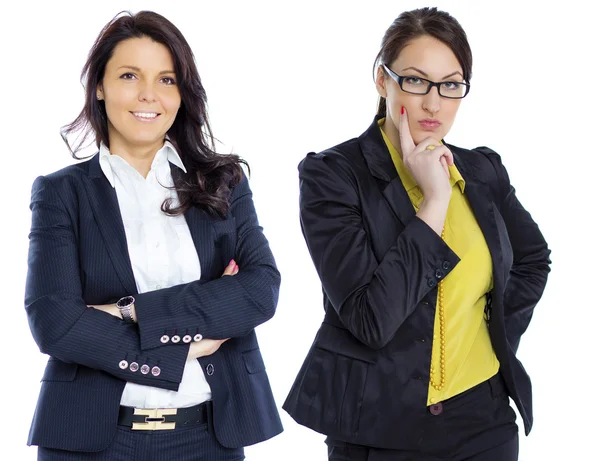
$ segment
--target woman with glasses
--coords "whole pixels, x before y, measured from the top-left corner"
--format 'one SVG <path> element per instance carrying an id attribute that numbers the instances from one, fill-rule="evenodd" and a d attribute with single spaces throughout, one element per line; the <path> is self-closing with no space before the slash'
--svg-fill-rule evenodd
<path id="1" fill-rule="evenodd" d="M 402 13 L 386 32 L 375 64 L 379 109 L 371 126 L 360 136 L 320 153 L 311 153 L 300 163 L 301 226 L 324 291 L 325 318 L 283 408 L 299 423 L 326 435 L 330 460 L 429 460 L 514 461 L 518 455 L 518 430 L 508 398 L 512 398 L 523 419 L 526 435 L 532 426 L 531 383 L 515 353 L 545 286 L 550 264 L 548 247 L 534 220 L 517 199 L 499 155 L 487 147 L 464 149 L 445 142 L 463 98 L 469 94 L 472 58 L 465 32 L 453 17 L 432 7 Z"/>

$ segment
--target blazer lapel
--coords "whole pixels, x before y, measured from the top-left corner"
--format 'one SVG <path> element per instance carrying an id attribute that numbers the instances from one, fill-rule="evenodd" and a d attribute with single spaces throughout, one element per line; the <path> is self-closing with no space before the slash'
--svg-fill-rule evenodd
<path id="1" fill-rule="evenodd" d="M 201 272 L 200 280 L 207 281 L 211 280 L 222 274 L 213 274 L 213 271 L 217 269 L 213 264 L 214 256 L 214 234 L 212 220 L 210 216 L 199 208 L 192 206 L 184 214 L 200 262 Z M 170 163 L 171 171 L 174 183 L 182 176 L 183 172 L 176 166 Z"/>
<path id="2" fill-rule="evenodd" d="M 195 207 L 191 207 L 185 212 L 185 217 L 199 258 L 201 270 L 201 276 L 200 280 L 207 281 L 211 280 L 215 278 L 213 263 L 214 257 L 214 243 L 213 226 L 206 213 Z"/>
<path id="3" fill-rule="evenodd" d="M 124 226 L 115 189 L 111 186 L 101 170 L 99 162 L 99 153 L 90 162 L 90 181 L 86 183 L 91 206 L 114 268 L 127 293 L 137 294 L 137 288 L 130 260 Z"/>
<path id="4" fill-rule="evenodd" d="M 495 209 L 495 205 L 489 191 L 489 186 L 483 183 L 487 179 L 480 176 L 484 172 L 475 173 L 460 156 L 454 147 L 452 150 L 456 166 L 459 171 L 465 180 L 465 193 L 474 215 L 478 223 L 483 234 L 492 258 L 494 285 L 495 292 L 502 292 L 505 281 L 505 273 L 503 263 L 502 248 Z"/>
<path id="5" fill-rule="evenodd" d="M 372 175 L 381 180 L 379 184 L 382 192 L 391 209 L 402 224 L 406 226 L 416 213 L 408 195 L 396 170 L 390 155 L 383 139 L 376 117 L 370 127 L 359 137 L 359 142 L 364 157 Z"/>

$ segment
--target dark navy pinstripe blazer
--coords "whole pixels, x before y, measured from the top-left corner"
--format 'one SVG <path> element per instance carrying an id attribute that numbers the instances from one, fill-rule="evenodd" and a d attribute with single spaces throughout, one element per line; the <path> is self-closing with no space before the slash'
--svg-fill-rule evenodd
<path id="1" fill-rule="evenodd" d="M 97 156 L 34 181 L 31 201 L 32 219 L 25 300 L 25 305 L 32 334 L 41 351 L 50 357 L 42 379 L 42 386 L 29 437 L 28 444 L 78 451 L 100 451 L 109 445 L 116 431 L 120 400 L 126 381 L 173 390 L 178 389 L 188 351 L 185 343 L 164 345 L 159 339 L 164 335 L 201 335 L 214 339 L 231 338 L 213 355 L 198 359 L 203 368 L 215 372 L 205 373 L 213 394 L 214 426 L 217 439 L 226 447 L 242 447 L 265 440 L 281 432 L 282 428 L 259 348 L 254 328 L 274 316 L 281 278 L 266 239 L 258 223 L 247 178 L 233 189 L 229 214 L 225 219 L 216 218 L 196 208 L 190 209 L 185 215 L 202 267 L 201 280 L 141 294 L 137 293 L 116 193 L 102 173 Z M 86 305 L 111 303 L 126 295 L 135 295 L 138 324 L 127 324 L 115 317 Z M 122 360 L 161 368 L 158 377 L 118 367 Z M 220 277 L 232 257 L 240 265 L 240 272 L 234 277 Z M 180 171 L 172 167 L 173 176 Z"/>

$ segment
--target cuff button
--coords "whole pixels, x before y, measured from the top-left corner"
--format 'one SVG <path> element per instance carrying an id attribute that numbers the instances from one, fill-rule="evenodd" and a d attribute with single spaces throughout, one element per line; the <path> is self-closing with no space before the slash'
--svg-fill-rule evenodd
<path id="1" fill-rule="evenodd" d="M 125 370 L 123 369 L 127 369 L 128 365 L 129 365 L 127 361 L 126 360 L 122 360 L 119 364 L 119 368 Z"/>
<path id="2" fill-rule="evenodd" d="M 182 339 L 184 343 L 190 343 L 192 341 L 192 337 L 189 335 L 185 335 Z"/>
<path id="3" fill-rule="evenodd" d="M 161 371 L 161 370 L 158 366 L 154 366 L 151 371 L 152 375 L 155 376 L 155 377 L 160 375 Z"/>
<path id="4" fill-rule="evenodd" d="M 168 335 L 163 335 L 160 340 L 161 342 L 161 343 L 165 344 L 169 342 L 170 338 Z"/>
<path id="5" fill-rule="evenodd" d="M 149 373 L 150 369 L 150 367 L 146 364 L 145 364 L 141 366 L 140 371 L 141 373 L 145 375 Z"/>
<path id="6" fill-rule="evenodd" d="M 171 337 L 171 341 L 174 343 L 176 343 L 180 342 L 181 338 L 179 337 L 181 336 L 175 335 Z"/>

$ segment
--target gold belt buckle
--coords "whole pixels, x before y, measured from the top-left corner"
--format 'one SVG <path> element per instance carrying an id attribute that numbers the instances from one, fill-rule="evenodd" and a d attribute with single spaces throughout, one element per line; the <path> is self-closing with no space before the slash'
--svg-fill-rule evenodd
<path id="1" fill-rule="evenodd" d="M 177 409 L 152 409 L 134 408 L 134 415 L 146 415 L 145 422 L 140 423 L 138 422 L 133 422 L 132 426 L 132 430 L 171 430 L 175 429 L 176 422 L 165 422 L 165 416 L 177 414 Z"/>

